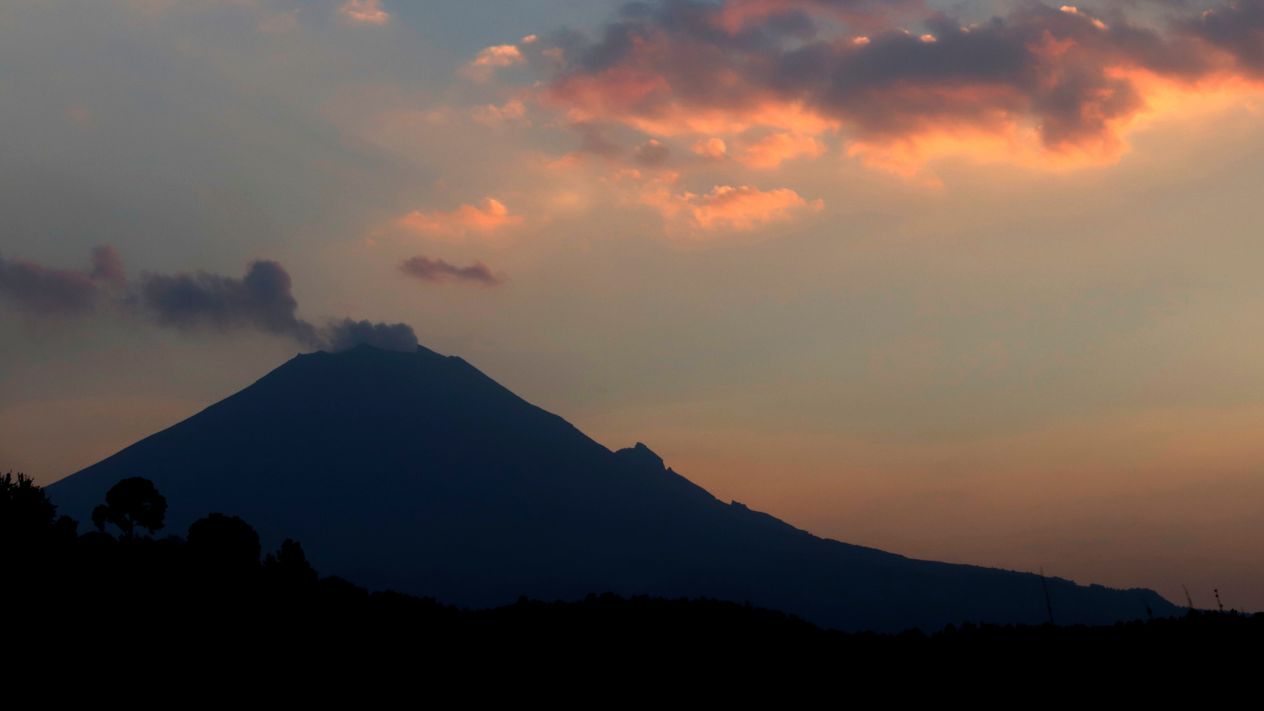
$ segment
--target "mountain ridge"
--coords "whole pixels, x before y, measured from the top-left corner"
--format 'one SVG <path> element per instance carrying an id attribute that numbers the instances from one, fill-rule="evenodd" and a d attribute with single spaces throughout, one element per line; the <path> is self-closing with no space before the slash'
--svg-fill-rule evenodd
<path id="1" fill-rule="evenodd" d="M 1043 622 L 1047 616 L 1042 587 L 1050 587 L 1058 621 L 1099 623 L 1177 611 L 1150 589 L 1119 590 L 981 566 L 925 561 L 818 536 L 737 502 L 725 503 L 672 469 L 644 443 L 612 451 L 559 416 L 524 400 L 463 359 L 425 349 L 405 353 L 361 346 L 339 353 L 300 353 L 233 395 L 47 488 L 61 510 L 83 520 L 111 484 L 126 475 L 152 478 L 170 502 L 169 530 L 180 533 L 192 520 L 214 510 L 242 516 L 256 525 L 267 545 L 289 536 L 301 540 L 318 568 L 374 588 L 391 588 L 470 606 L 491 606 L 525 595 L 545 599 L 577 599 L 591 592 L 703 596 L 767 605 L 840 629 L 931 628 L 958 622 Z"/>

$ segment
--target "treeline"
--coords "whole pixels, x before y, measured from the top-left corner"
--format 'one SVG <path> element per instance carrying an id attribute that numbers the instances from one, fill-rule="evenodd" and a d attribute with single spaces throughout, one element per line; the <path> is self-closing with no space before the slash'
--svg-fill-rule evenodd
<path id="1" fill-rule="evenodd" d="M 254 528 L 235 516 L 212 513 L 192 524 L 183 536 L 163 535 L 166 502 L 146 479 L 127 479 L 113 488 L 93 514 L 93 526 L 83 533 L 75 521 L 59 515 L 41 488 L 23 475 L 0 476 L 0 560 L 8 641 L 26 646 L 110 650 L 150 657 L 170 649 L 217 659 L 344 659 L 348 663 L 411 663 L 536 665 L 564 659 L 570 664 L 594 666 L 629 661 L 791 669 L 802 675 L 840 668 L 882 675 L 910 669 L 946 669 L 972 664 L 994 669 L 1021 667 L 1032 671 L 1050 663 L 1119 666 L 1247 649 L 1257 656 L 1264 640 L 1264 616 L 1190 611 L 1186 616 L 1096 627 L 958 625 L 930 634 L 917 631 L 888 635 L 827 631 L 793 616 L 727 601 L 593 595 L 576 602 L 525 601 L 489 610 L 463 610 L 432 599 L 367 590 L 337 577 L 321 577 L 310 565 L 300 543 L 286 539 L 277 550 L 264 552 Z"/>

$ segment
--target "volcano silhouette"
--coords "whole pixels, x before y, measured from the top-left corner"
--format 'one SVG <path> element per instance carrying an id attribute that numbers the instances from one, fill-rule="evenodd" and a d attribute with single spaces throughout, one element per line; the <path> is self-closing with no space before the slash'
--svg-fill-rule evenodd
<path id="1" fill-rule="evenodd" d="M 559 417 L 524 401 L 458 357 L 446 357 L 425 349 L 400 353 L 363 346 L 341 352 L 298 355 L 250 386 L 193 416 L 47 488 L 60 509 L 83 522 L 113 484 L 127 476 L 151 479 L 169 501 L 168 530 L 181 534 L 191 522 L 213 511 L 240 516 L 257 527 L 267 550 L 286 537 L 299 539 L 317 568 L 374 589 L 392 589 L 476 608 L 507 603 L 521 596 L 550 600 L 578 599 L 591 592 L 719 598 L 779 609 L 834 628 L 892 630 L 966 622 L 1040 623 L 1049 619 L 1046 590 L 1058 623 L 1102 623 L 1177 612 L 1171 604 L 1149 589 L 1120 590 L 1004 570 L 920 560 L 818 537 L 738 503 L 723 503 L 669 468 L 644 444 L 612 452 Z"/>

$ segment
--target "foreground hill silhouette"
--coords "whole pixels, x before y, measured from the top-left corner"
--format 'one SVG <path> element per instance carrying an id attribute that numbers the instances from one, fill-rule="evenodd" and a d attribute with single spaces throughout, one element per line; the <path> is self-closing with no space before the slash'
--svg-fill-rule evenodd
<path id="1" fill-rule="evenodd" d="M 1249 680 L 1264 628 L 1264 614 L 1189 611 L 1183 616 L 1097 626 L 952 625 L 929 635 L 915 629 L 896 634 L 826 630 L 781 612 L 718 600 L 594 595 L 569 603 L 521 599 L 510 605 L 473 611 L 395 592 L 371 592 L 337 577 L 321 577 L 307 560 L 301 544 L 288 538 L 265 556 L 257 533 L 245 520 L 213 512 L 193 522 L 182 536 L 165 527 L 166 499 L 146 479 L 124 479 L 108 492 L 93 529 L 81 534 L 28 477 L 0 474 L 0 574 L 18 583 L 0 587 L 5 639 L 16 660 L 46 660 L 49 672 L 99 693 L 96 677 L 149 697 L 166 688 L 173 698 L 240 682 L 291 698 L 306 691 L 327 701 L 331 682 L 342 682 L 359 697 L 373 690 L 392 700 L 445 685 L 468 691 L 496 689 L 515 697 L 533 689 L 596 700 L 635 690 L 647 694 L 706 688 L 709 697 L 728 692 L 748 700 L 754 689 L 811 697 L 819 686 L 837 692 L 841 678 L 860 690 L 907 699 L 911 693 L 938 699 L 967 682 L 972 698 L 987 690 L 1009 699 L 1057 680 L 1059 689 L 1127 688 L 1130 700 L 1149 687 L 1171 693 L 1170 684 L 1143 684 L 1179 659 L 1183 677 L 1205 688 L 1235 678 Z M 21 669 L 21 683 L 30 686 L 32 666 Z"/>
<path id="2" fill-rule="evenodd" d="M 315 567 L 372 589 L 391 589 L 470 607 L 500 606 L 524 596 L 546 600 L 578 600 L 593 592 L 732 600 L 788 612 L 818 624 L 845 630 L 937 629 L 953 622 L 1038 623 L 1048 620 L 1043 580 L 1032 574 L 919 560 L 820 538 L 736 502 L 725 504 L 670 469 L 643 444 L 613 453 L 555 415 L 527 403 L 458 357 L 444 357 L 423 348 L 407 354 L 361 346 L 345 352 L 299 355 L 246 389 L 185 420 L 47 488 L 59 511 L 84 521 L 114 483 L 134 475 L 152 480 L 169 500 L 168 527 L 180 531 L 208 511 L 240 516 L 256 525 L 267 551 L 287 536 L 300 540 Z M 1150 590 L 1082 586 L 1056 578 L 1046 581 L 1057 623 L 1097 624 L 1176 613 L 1175 607 Z"/>

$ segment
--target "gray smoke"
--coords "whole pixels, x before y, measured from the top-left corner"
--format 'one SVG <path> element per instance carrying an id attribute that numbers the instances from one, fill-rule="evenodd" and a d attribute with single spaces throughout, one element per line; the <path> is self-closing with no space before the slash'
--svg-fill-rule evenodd
<path id="1" fill-rule="evenodd" d="M 244 276 L 237 278 L 201 271 L 167 274 L 144 272 L 136 285 L 129 286 L 121 258 L 111 246 L 101 246 L 94 249 L 90 270 L 59 269 L 23 260 L 0 258 L 0 295 L 26 314 L 41 319 L 102 314 L 111 309 L 146 319 L 161 327 L 185 331 L 227 332 L 248 329 L 289 338 L 308 348 L 338 351 L 364 344 L 391 350 L 416 350 L 417 338 L 411 326 L 345 319 L 333 321 L 321 328 L 298 316 L 298 304 L 292 293 L 292 279 L 286 270 L 276 261 L 258 260 L 250 263 Z"/>
<path id="2" fill-rule="evenodd" d="M 379 322 L 375 323 L 366 320 L 356 321 L 348 318 L 338 322 L 331 323 L 323 332 L 324 348 L 331 351 L 342 351 L 362 344 L 388 350 L 415 351 L 418 345 L 418 340 L 412 328 L 406 324 L 401 323 L 389 324 Z"/>
<path id="3" fill-rule="evenodd" d="M 292 294 L 292 283 L 288 274 L 277 262 L 260 260 L 251 263 L 244 277 L 239 279 L 203 272 L 143 275 L 138 293 L 141 307 L 150 312 L 159 325 L 186 330 L 206 328 L 222 331 L 251 328 L 278 335 L 288 336 L 305 345 L 319 347 L 321 341 L 316 329 L 309 323 L 297 317 L 298 305 Z"/>
<path id="4" fill-rule="evenodd" d="M 0 295 L 14 303 L 19 309 L 45 317 L 82 316 L 96 311 L 109 302 L 113 292 L 126 286 L 120 259 L 112 247 L 102 246 L 94 249 L 91 269 L 86 271 L 54 268 L 23 260 L 0 257 Z"/>

